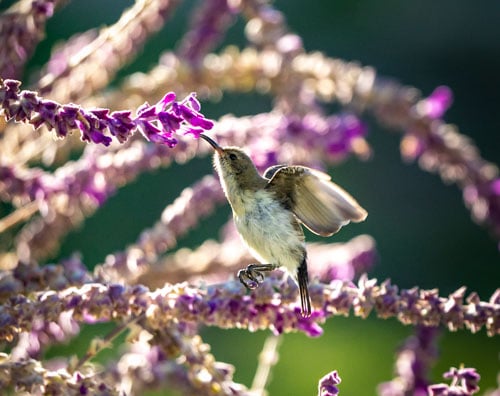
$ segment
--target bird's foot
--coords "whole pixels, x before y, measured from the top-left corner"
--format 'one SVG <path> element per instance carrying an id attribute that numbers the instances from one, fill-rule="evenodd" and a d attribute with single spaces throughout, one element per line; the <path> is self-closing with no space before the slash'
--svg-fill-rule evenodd
<path id="1" fill-rule="evenodd" d="M 256 289 L 264 280 L 264 276 L 263 272 L 271 271 L 279 267 L 273 264 L 250 264 L 244 269 L 239 270 L 237 275 L 241 283 L 248 289 Z"/>

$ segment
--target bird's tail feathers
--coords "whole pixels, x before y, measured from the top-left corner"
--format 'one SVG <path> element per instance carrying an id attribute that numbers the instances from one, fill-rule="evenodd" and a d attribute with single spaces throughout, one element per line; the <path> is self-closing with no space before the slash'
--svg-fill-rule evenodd
<path id="1" fill-rule="evenodd" d="M 302 314 L 303 317 L 309 317 L 311 314 L 311 301 L 308 288 L 308 273 L 307 268 L 306 257 L 305 255 L 302 261 L 297 270 L 297 276 L 299 288 L 301 302 Z"/>

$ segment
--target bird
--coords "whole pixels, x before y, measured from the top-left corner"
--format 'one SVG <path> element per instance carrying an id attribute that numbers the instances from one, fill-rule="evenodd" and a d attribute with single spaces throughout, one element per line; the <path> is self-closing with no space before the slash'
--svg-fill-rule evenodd
<path id="1" fill-rule="evenodd" d="M 303 226 L 318 235 L 325 237 L 333 235 L 350 222 L 360 222 L 365 220 L 368 213 L 350 194 L 333 182 L 328 174 L 309 167 L 297 165 L 276 165 L 269 167 L 261 176 L 248 154 L 238 146 L 222 147 L 206 134 L 200 134 L 201 138 L 210 144 L 214 150 L 213 162 L 225 195 L 232 209 L 233 218 L 238 232 L 251 253 L 259 261 L 240 270 L 237 275 L 241 283 L 248 289 L 256 289 L 264 280 L 264 273 L 283 267 L 293 275 L 299 289 L 302 317 L 310 317 L 312 310 L 308 285 L 307 254 Z"/>

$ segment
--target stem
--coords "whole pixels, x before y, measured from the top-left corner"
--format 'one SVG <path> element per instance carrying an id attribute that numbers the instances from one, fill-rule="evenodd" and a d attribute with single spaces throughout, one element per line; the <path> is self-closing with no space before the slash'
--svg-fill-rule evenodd
<path id="1" fill-rule="evenodd" d="M 26 220 L 32 216 L 32 215 L 38 211 L 38 203 L 35 201 L 33 201 L 18 209 L 6 216 L 0 219 L 0 233 L 2 233 L 11 227 L 12 227 L 22 221 Z"/>
<path id="2" fill-rule="evenodd" d="M 267 337 L 262 350 L 259 356 L 259 362 L 251 388 L 252 394 L 259 395 L 265 395 L 265 389 L 270 377 L 271 370 L 278 361 L 279 359 L 278 349 L 282 341 L 282 336 L 271 335 Z"/>
<path id="3" fill-rule="evenodd" d="M 145 314 L 142 314 L 132 319 L 115 328 L 109 333 L 106 336 L 95 348 L 90 347 L 87 352 L 78 362 L 72 369 L 73 372 L 77 370 L 83 366 L 87 362 L 98 354 L 103 350 L 109 346 L 123 331 L 133 324 L 137 323 L 137 322 L 145 317 Z"/>

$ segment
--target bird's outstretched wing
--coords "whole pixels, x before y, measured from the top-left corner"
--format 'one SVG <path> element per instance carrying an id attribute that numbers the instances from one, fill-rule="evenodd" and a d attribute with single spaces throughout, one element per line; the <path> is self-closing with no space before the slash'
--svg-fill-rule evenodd
<path id="1" fill-rule="evenodd" d="M 329 175 L 313 169 L 301 166 L 286 166 L 278 165 L 270 168 L 264 173 L 264 177 L 270 179 L 266 188 L 273 190 L 284 204 L 289 206 L 298 219 L 311 231 L 322 236 L 329 236 L 335 233 L 343 226 L 351 221 L 356 222 L 363 221 L 367 215 L 366 210 L 362 208 L 352 196 L 339 186 L 331 181 Z"/>

